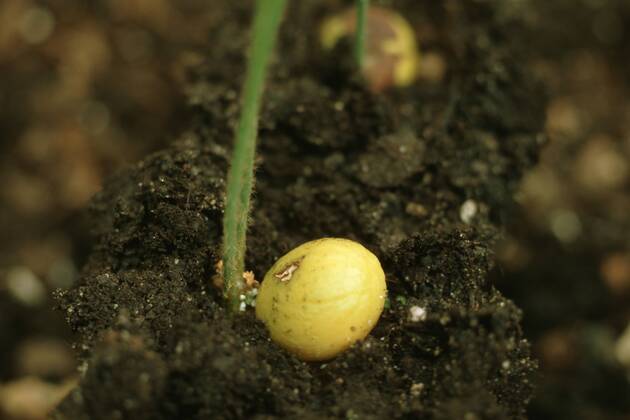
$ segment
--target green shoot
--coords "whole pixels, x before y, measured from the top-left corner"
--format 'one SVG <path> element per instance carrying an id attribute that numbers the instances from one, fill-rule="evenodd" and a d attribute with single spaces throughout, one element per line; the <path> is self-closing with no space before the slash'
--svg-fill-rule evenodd
<path id="1" fill-rule="evenodd" d="M 234 147 L 230 168 L 227 179 L 227 194 L 224 219 L 223 246 L 223 260 L 224 294 L 232 311 L 237 313 L 241 306 L 240 297 L 243 293 L 245 286 L 243 276 L 247 226 L 253 181 L 253 174 L 259 113 L 267 69 L 277 36 L 278 30 L 287 0 L 257 0 L 245 81 L 242 92 L 242 107 L 237 127 L 235 132 Z"/>
<path id="2" fill-rule="evenodd" d="M 369 0 L 357 0 L 357 19 L 355 39 L 355 58 L 358 68 L 362 69 L 364 64 L 366 44 L 366 38 L 367 26 L 366 22 L 367 18 L 367 13 L 369 6 Z"/>

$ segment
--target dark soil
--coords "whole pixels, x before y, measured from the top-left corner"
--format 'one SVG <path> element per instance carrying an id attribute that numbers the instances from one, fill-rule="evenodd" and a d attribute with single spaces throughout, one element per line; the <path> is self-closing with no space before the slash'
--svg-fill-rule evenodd
<path id="1" fill-rule="evenodd" d="M 323 16 L 342 9 L 340 2 L 294 1 L 284 25 L 277 58 L 267 89 L 261 122 L 257 181 L 246 265 L 260 279 L 276 258 L 302 242 L 328 235 L 359 240 L 380 258 L 388 279 L 390 305 L 368 339 L 328 363 L 303 363 L 273 344 L 251 310 L 236 318 L 226 313 L 220 292 L 211 285 L 215 263 L 219 260 L 225 172 L 238 105 L 238 97 L 251 10 L 248 2 L 216 1 L 217 25 L 210 33 L 207 64 L 190 71 L 188 91 L 195 124 L 171 146 L 114 177 L 93 201 L 90 213 L 95 245 L 79 281 L 71 290 L 58 292 L 60 307 L 77 336 L 76 347 L 82 361 L 80 386 L 70 394 L 53 415 L 55 419 L 292 418 L 523 418 L 537 367 L 520 327 L 521 310 L 497 291 L 487 277 L 494 263 L 492 250 L 512 207 L 512 196 L 524 172 L 536 163 L 544 117 L 543 94 L 520 64 L 521 46 L 513 41 L 520 23 L 505 1 L 436 2 L 432 0 L 390 2 L 416 26 L 422 50 L 440 52 L 447 60 L 449 71 L 444 83 L 419 82 L 411 88 L 374 96 L 353 74 L 346 42 L 329 55 L 318 49 L 316 25 Z M 473 199 L 479 211 L 466 224 L 461 220 L 460 206 Z M 412 323 L 408 309 L 415 304 L 427 309 L 427 320 Z"/>

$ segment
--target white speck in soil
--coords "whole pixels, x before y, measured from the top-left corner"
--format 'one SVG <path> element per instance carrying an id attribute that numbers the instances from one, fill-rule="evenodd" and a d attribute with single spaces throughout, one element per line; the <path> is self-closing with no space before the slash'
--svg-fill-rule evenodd
<path id="1" fill-rule="evenodd" d="M 410 318 L 411 322 L 418 322 L 426 320 L 427 312 L 425 308 L 418 306 L 413 306 L 409 308 Z"/>
<path id="2" fill-rule="evenodd" d="M 464 223 L 468 224 L 472 222 L 478 211 L 478 207 L 477 203 L 473 200 L 469 199 L 462 204 L 460 208 L 460 218 Z"/>

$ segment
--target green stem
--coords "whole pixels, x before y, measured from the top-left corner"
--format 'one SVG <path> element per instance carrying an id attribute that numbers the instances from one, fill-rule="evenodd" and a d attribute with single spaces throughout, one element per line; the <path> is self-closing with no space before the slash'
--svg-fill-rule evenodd
<path id="1" fill-rule="evenodd" d="M 366 22 L 367 18 L 367 13 L 369 6 L 369 0 L 357 0 L 357 19 L 355 39 L 355 57 L 358 68 L 362 70 L 364 63 L 367 26 Z"/>
<path id="2" fill-rule="evenodd" d="M 231 164 L 227 179 L 227 194 L 224 219 L 223 252 L 224 294 L 232 311 L 237 312 L 241 304 L 240 296 L 244 290 L 244 283 L 243 279 L 247 224 L 250 204 L 250 198 L 253 186 L 253 173 L 259 112 L 267 69 L 277 36 L 278 29 L 287 0 L 257 0 L 252 36 L 247 65 L 247 71 L 242 93 L 242 108 L 235 134 L 234 147 Z"/>

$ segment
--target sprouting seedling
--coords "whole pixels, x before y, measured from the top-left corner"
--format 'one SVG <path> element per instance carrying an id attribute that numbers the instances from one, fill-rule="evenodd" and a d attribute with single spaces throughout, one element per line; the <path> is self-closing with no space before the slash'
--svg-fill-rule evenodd
<path id="1" fill-rule="evenodd" d="M 232 311 L 237 312 L 240 306 L 240 298 L 245 287 L 243 279 L 247 224 L 250 205 L 250 198 L 253 186 L 253 174 L 259 111 L 269 61 L 276 41 L 279 25 L 285 9 L 286 0 L 257 0 L 251 43 L 248 57 L 245 81 L 242 92 L 242 108 L 235 133 L 234 148 L 227 180 L 227 193 L 224 220 L 223 245 L 223 260 L 224 294 Z"/>
<path id="2" fill-rule="evenodd" d="M 419 60 L 419 53 L 416 42 L 416 34 L 410 23 L 400 14 L 389 8 L 374 6 L 370 6 L 369 0 L 357 0 L 355 7 L 327 17 L 320 26 L 320 41 L 325 50 L 332 50 L 340 39 L 351 36 L 354 40 L 354 55 L 358 70 L 361 72 L 369 89 L 376 94 L 394 86 L 403 87 L 411 84 L 416 79 Z"/>
<path id="3" fill-rule="evenodd" d="M 366 22 L 367 18 L 367 14 L 369 7 L 369 0 L 357 0 L 357 21 L 355 39 L 355 57 L 358 69 L 363 69 L 365 59 L 367 24 Z"/>

